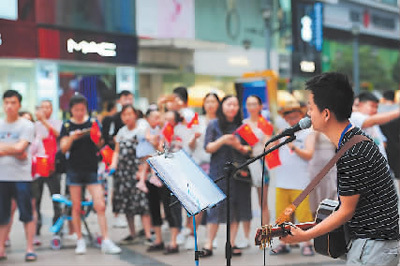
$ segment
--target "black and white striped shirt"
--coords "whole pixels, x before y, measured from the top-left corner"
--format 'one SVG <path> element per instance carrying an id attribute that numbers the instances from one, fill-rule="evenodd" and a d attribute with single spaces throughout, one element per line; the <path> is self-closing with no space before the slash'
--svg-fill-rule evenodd
<path id="1" fill-rule="evenodd" d="M 399 226 L 398 199 L 394 184 L 389 171 L 389 167 L 387 162 L 383 155 L 381 154 L 377 145 L 371 141 L 363 141 L 355 145 L 346 152 L 337 162 L 338 187 L 339 195 L 344 196 L 360 195 L 359 201 L 356 208 L 354 215 L 348 223 L 351 239 L 362 238 L 394 240 L 399 239 Z M 353 135 L 365 135 L 359 128 L 355 127 L 345 134 L 340 145 L 341 146 L 350 139 Z"/>

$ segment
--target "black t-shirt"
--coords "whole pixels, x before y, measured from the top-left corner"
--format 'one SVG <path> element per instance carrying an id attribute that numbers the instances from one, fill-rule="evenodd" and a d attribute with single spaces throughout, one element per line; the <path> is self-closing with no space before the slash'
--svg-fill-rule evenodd
<path id="1" fill-rule="evenodd" d="M 338 160 L 337 164 L 338 186 L 339 196 L 345 196 L 360 195 L 360 197 L 353 217 L 347 222 L 350 232 L 351 239 L 363 238 L 393 240 L 399 239 L 399 226 L 398 199 L 394 184 L 390 174 L 388 163 L 384 157 L 380 152 L 378 146 L 372 141 L 362 141 L 351 148 Z M 353 135 L 366 135 L 358 128 L 356 127 L 346 133 L 340 145 L 341 146 L 350 139 Z"/>
<path id="2" fill-rule="evenodd" d="M 115 147 L 114 136 L 118 133 L 119 129 L 123 127 L 124 125 L 122 121 L 120 116 L 120 112 L 119 112 L 114 115 L 110 116 L 105 116 L 102 122 L 102 135 L 104 139 L 105 145 L 109 145 L 113 150 Z"/>
<path id="3" fill-rule="evenodd" d="M 383 134 L 384 134 L 387 139 L 386 151 L 388 160 L 388 162 L 394 174 L 397 179 L 400 179 L 400 123 L 400 118 L 391 121 L 385 124 L 380 126 L 381 129 Z"/>
<path id="4" fill-rule="evenodd" d="M 98 166 L 98 149 L 95 144 L 91 139 L 90 134 L 86 134 L 82 137 L 74 141 L 71 146 L 69 153 L 66 157 L 67 157 L 67 171 L 70 169 L 74 171 L 85 172 L 97 172 Z M 94 120 L 89 118 L 87 121 L 82 124 L 75 124 L 69 120 L 64 123 L 61 130 L 60 135 L 60 139 L 65 136 L 69 136 L 70 132 L 72 132 L 79 129 L 79 130 L 90 129 Z"/>

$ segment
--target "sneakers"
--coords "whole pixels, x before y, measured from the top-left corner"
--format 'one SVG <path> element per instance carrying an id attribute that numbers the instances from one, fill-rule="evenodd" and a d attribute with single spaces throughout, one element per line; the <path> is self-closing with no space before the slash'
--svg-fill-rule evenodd
<path id="1" fill-rule="evenodd" d="M 40 246 L 42 244 L 38 236 L 35 236 L 33 241 L 33 245 L 38 246 Z"/>
<path id="2" fill-rule="evenodd" d="M 85 254 L 86 252 L 86 243 L 84 239 L 82 238 L 80 239 L 78 239 L 76 243 L 77 243 L 76 245 L 75 254 L 82 255 L 80 254 Z"/>
<path id="3" fill-rule="evenodd" d="M 127 222 L 125 217 L 121 215 L 118 216 L 114 218 L 113 227 L 118 228 L 126 228 L 127 226 Z"/>
<path id="4" fill-rule="evenodd" d="M 136 236 L 133 236 L 129 235 L 123 239 L 118 243 L 121 245 L 130 245 L 135 243 L 137 239 Z"/>
<path id="5" fill-rule="evenodd" d="M 164 243 L 162 242 L 158 244 L 154 244 L 154 243 L 150 246 L 148 247 L 146 251 L 148 252 L 163 251 L 164 249 Z"/>
<path id="6" fill-rule="evenodd" d="M 144 241 L 144 245 L 147 246 L 152 246 L 153 244 L 153 240 L 150 238 L 146 238 Z"/>
<path id="7" fill-rule="evenodd" d="M 248 238 L 245 238 L 239 241 L 237 241 L 236 247 L 240 249 L 245 249 L 250 247 L 250 242 Z"/>
<path id="8" fill-rule="evenodd" d="M 185 243 L 186 239 L 186 235 L 182 232 L 180 232 L 177 236 L 177 237 L 176 241 L 177 245 L 181 245 Z"/>
<path id="9" fill-rule="evenodd" d="M 76 233 L 72 233 L 74 234 L 68 234 L 63 236 L 63 239 L 70 241 L 77 241 L 78 238 Z"/>
<path id="10" fill-rule="evenodd" d="M 103 253 L 108 254 L 117 254 L 121 253 L 121 249 L 117 246 L 109 239 L 106 239 L 102 241 L 101 250 Z"/>
<path id="11" fill-rule="evenodd" d="M 187 250 L 193 250 L 195 247 L 195 240 L 194 236 L 190 235 L 189 235 L 186 240 L 185 243 L 185 244 L 184 248 Z"/>

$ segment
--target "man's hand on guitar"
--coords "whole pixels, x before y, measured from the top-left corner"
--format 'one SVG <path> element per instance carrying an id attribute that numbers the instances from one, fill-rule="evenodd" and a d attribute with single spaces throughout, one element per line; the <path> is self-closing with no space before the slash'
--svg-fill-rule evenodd
<path id="1" fill-rule="evenodd" d="M 297 243 L 304 242 L 310 240 L 310 237 L 308 237 L 308 232 L 301 229 L 295 226 L 291 226 L 290 230 L 291 234 L 280 238 L 281 241 L 287 244 L 293 243 Z"/>

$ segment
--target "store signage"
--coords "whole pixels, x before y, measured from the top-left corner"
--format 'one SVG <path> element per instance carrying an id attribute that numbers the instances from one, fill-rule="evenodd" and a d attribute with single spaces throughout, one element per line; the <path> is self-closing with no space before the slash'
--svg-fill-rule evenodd
<path id="1" fill-rule="evenodd" d="M 101 56 L 106 57 L 114 57 L 117 55 L 116 50 L 116 45 L 115 43 L 105 42 L 97 43 L 93 41 L 87 42 L 89 41 L 83 40 L 77 43 L 74 39 L 70 38 L 67 41 L 67 51 L 70 53 L 74 53 L 74 51 L 83 53 L 84 54 L 92 53 L 96 53 Z"/>
<path id="2" fill-rule="evenodd" d="M 29 24 L 19 23 L 14 21 L 4 20 L 0 20 L 0 57 L 6 57 L 29 58 L 35 58 L 37 55 L 37 41 L 35 28 L 35 24 Z M 23 36 L 23 41 L 21 41 L 21 36 Z"/>
<path id="3" fill-rule="evenodd" d="M 311 61 L 301 61 L 300 63 L 300 67 L 301 71 L 311 73 L 315 72 L 316 66 L 315 67 L 315 62 Z"/>
<path id="4" fill-rule="evenodd" d="M 94 62 L 120 63 L 133 65 L 137 63 L 137 37 L 130 35 L 106 33 L 101 33 L 86 31 L 79 31 L 55 29 L 44 28 L 38 27 L 39 47 L 39 58 L 68 60 Z"/>
<path id="5" fill-rule="evenodd" d="M 312 31 L 312 21 L 310 17 L 306 15 L 301 18 L 301 37 L 304 42 L 309 42 L 311 41 L 313 36 Z"/>
<path id="6" fill-rule="evenodd" d="M 0 33 L 0 45 L 2 45 L 2 37 Z"/>

